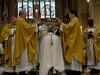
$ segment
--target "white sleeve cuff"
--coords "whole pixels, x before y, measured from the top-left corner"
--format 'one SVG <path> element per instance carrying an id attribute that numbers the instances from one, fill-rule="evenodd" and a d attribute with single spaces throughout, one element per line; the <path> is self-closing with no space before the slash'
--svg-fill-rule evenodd
<path id="1" fill-rule="evenodd" d="M 60 28 L 61 31 L 63 31 L 63 25 L 61 25 Z"/>
<path id="2" fill-rule="evenodd" d="M 36 23 L 36 27 L 34 32 L 38 32 L 38 27 Z"/>

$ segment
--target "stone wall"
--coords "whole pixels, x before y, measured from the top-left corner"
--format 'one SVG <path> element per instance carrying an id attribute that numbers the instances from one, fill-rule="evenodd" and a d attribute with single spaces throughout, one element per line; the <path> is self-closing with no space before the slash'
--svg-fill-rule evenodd
<path id="1" fill-rule="evenodd" d="M 90 0 L 89 4 L 89 8 L 90 16 L 94 19 L 95 25 L 99 26 L 100 28 L 100 0 Z"/>
<path id="2" fill-rule="evenodd" d="M 87 1 L 88 0 L 79 0 L 78 3 L 78 14 L 82 28 L 83 31 L 88 25 L 87 22 L 87 18 L 90 17 L 89 10 L 89 5 Z"/>

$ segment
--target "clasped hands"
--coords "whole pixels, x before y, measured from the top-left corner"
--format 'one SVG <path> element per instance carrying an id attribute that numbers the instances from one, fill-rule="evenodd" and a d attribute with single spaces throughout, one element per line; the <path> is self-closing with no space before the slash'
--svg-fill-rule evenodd
<path id="1" fill-rule="evenodd" d="M 16 30 L 14 30 L 12 34 L 9 35 L 9 37 L 14 37 L 15 33 L 16 35 Z"/>
<path id="2" fill-rule="evenodd" d="M 14 34 L 10 34 L 9 37 L 14 37 Z"/>
<path id="3" fill-rule="evenodd" d="M 88 38 L 94 38 L 94 36 L 92 31 L 90 31 L 86 34 L 88 34 Z"/>

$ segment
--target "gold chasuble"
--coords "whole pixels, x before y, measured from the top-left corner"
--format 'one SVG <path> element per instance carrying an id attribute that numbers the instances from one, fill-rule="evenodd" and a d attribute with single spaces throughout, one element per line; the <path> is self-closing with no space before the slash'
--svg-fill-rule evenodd
<path id="1" fill-rule="evenodd" d="M 37 34 L 38 33 L 34 32 L 36 27 L 36 25 L 31 25 L 33 26 L 30 25 L 26 22 L 25 21 L 23 18 L 17 18 L 16 31 L 15 43 L 14 58 L 14 65 L 19 65 L 21 61 L 20 57 L 23 52 L 27 46 L 28 57 L 28 61 L 31 62 L 35 62 L 36 60 L 36 54 L 37 40 Z"/>
<path id="2" fill-rule="evenodd" d="M 99 65 L 98 64 L 100 60 L 100 30 L 97 26 L 93 26 L 92 28 L 94 29 L 93 36 L 95 37 L 91 38 L 93 43 L 93 48 L 94 54 L 93 59 L 94 57 L 93 62 L 93 66 Z M 85 44 L 86 54 L 85 53 L 86 62 L 88 60 L 89 48 L 89 44 L 90 40 L 89 40 L 88 36 L 87 32 L 88 34 L 88 29 L 91 28 L 91 27 L 88 27 L 84 30 L 83 35 L 83 39 Z"/>
<path id="3" fill-rule="evenodd" d="M 67 63 L 71 63 L 71 55 L 79 62 L 82 64 L 86 63 L 85 62 L 84 54 L 82 44 L 82 37 L 80 27 L 79 19 L 76 17 L 74 18 L 70 21 L 69 25 L 65 24 L 62 25 L 63 31 L 62 33 L 61 31 L 61 39 L 63 43 L 64 53 L 65 61 L 66 59 Z"/>
<path id="4" fill-rule="evenodd" d="M 4 46 L 5 44 L 3 52 L 4 56 L 4 63 L 8 66 L 12 66 L 12 37 L 9 37 L 9 36 L 11 33 L 11 24 L 8 24 L 3 28 L 0 39 L 0 43 L 3 43 L 1 42 L 5 41 L 5 42 Z M 7 38 L 8 36 L 8 40 L 5 40 Z"/>

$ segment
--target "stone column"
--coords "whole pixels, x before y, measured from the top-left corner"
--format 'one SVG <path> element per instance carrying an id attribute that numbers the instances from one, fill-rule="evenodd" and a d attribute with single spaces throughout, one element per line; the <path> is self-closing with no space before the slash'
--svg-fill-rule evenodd
<path id="1" fill-rule="evenodd" d="M 18 17 L 18 0 L 13 0 L 13 4 L 14 2 L 13 6 L 15 7 L 13 7 L 14 13 L 13 15 L 17 17 Z"/>
<path id="2" fill-rule="evenodd" d="M 0 16 L 1 16 L 1 12 L 2 8 L 1 10 L 2 6 L 2 0 L 0 0 Z M 0 23 L 1 21 L 1 17 L 0 18 Z"/>
<path id="3" fill-rule="evenodd" d="M 2 6 L 1 8 L 2 2 L 1 1 L 3 0 L 0 0 L 0 35 L 1 33 L 1 21 L 2 23 L 1 14 L 1 10 Z"/>
<path id="4" fill-rule="evenodd" d="M 35 5 L 34 3 L 34 10 L 33 8 L 34 12 L 34 18 L 38 20 L 39 20 L 41 16 L 39 14 L 40 9 L 39 8 L 39 0 L 34 0 Z"/>
<path id="5" fill-rule="evenodd" d="M 18 5 L 17 7 L 18 3 L 17 5 L 17 0 L 8 0 L 9 4 L 8 6 L 9 6 L 8 10 L 9 8 L 9 13 L 8 11 L 9 15 L 8 19 L 10 19 L 11 16 L 16 16 L 17 18 L 18 14 Z"/>
<path id="6" fill-rule="evenodd" d="M 8 20 L 8 9 L 9 5 L 8 7 L 8 1 L 6 0 L 4 0 L 3 4 L 4 3 L 3 9 L 3 13 L 2 13 L 4 24 L 6 24 Z"/>
<path id="7" fill-rule="evenodd" d="M 82 31 L 83 30 L 88 26 L 87 21 L 88 16 L 89 18 L 89 5 L 87 1 L 88 0 L 79 0 L 78 3 L 78 13 L 80 21 L 82 27 Z"/>
<path id="8" fill-rule="evenodd" d="M 55 7 L 56 13 L 56 17 L 59 18 L 60 16 L 61 11 L 59 10 L 61 9 L 60 6 L 60 0 L 55 0 Z M 58 11 L 58 12 L 57 13 L 57 11 Z"/>
<path id="9" fill-rule="evenodd" d="M 15 12 L 14 8 L 14 4 L 15 6 L 14 1 L 15 0 L 10 0 L 10 18 L 13 14 L 14 16 L 14 10 Z"/>
<path id="10" fill-rule="evenodd" d="M 89 5 L 89 9 L 90 15 L 94 20 L 95 25 L 99 26 L 100 28 L 100 0 L 90 0 Z"/>
<path id="11" fill-rule="evenodd" d="M 63 3 L 62 5 L 63 1 L 64 0 L 55 0 L 56 4 L 56 17 L 61 19 L 63 14 Z"/>
<path id="12" fill-rule="evenodd" d="M 78 11 L 78 1 L 82 1 L 80 0 L 76 1 L 78 0 L 71 0 L 73 1 L 70 0 L 71 2 L 70 1 L 71 5 L 71 11 L 72 9 L 75 10 L 77 13 Z"/>

